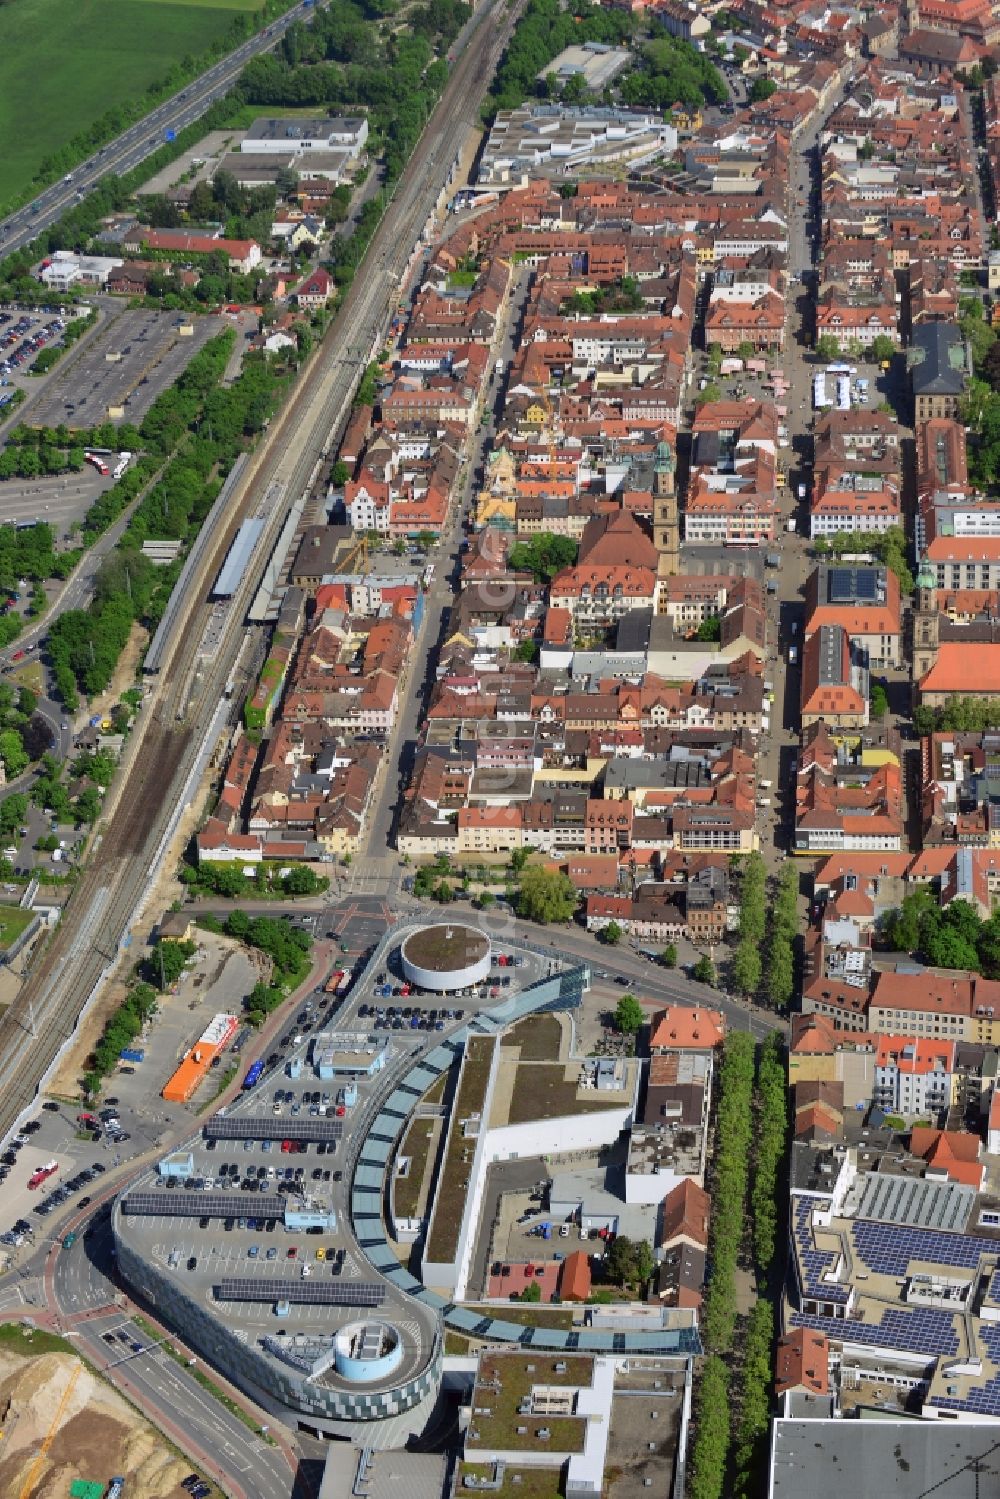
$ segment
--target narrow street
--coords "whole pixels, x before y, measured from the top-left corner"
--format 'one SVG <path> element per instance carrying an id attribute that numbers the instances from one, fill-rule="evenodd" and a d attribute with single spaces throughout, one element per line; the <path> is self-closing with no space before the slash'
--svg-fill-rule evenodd
<path id="1" fill-rule="evenodd" d="M 424 596 L 424 619 L 411 661 L 395 725 L 386 743 L 383 784 L 379 787 L 370 827 L 366 855 L 356 863 L 361 872 L 385 874 L 396 867 L 395 830 L 403 793 L 410 778 L 424 707 L 433 682 L 437 654 L 442 638 L 446 618 L 458 592 L 464 522 L 476 491 L 483 481 L 487 455 L 493 447 L 505 397 L 505 373 L 512 358 L 530 285 L 530 273 L 524 268 L 516 278 L 498 338 L 491 350 L 492 368 L 484 396 L 482 420 L 467 436 L 463 465 L 442 535 L 427 554 L 435 569 L 434 581 Z M 494 366 L 503 365 L 499 374 Z"/>

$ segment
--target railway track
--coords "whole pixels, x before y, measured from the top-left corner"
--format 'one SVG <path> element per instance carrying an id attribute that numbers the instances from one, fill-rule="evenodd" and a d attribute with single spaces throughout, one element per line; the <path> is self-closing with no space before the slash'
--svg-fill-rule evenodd
<path id="1" fill-rule="evenodd" d="M 442 191 L 517 18 L 521 0 L 493 0 L 470 20 L 458 62 L 413 154 L 338 315 L 251 460 L 200 566 L 192 571 L 170 640 L 165 645 L 159 679 L 128 743 L 126 756 L 106 805 L 102 841 L 85 870 L 48 945 L 39 956 L 20 995 L 0 1020 L 0 1138 L 31 1100 L 58 1051 L 73 1032 L 88 999 L 114 960 L 129 922 L 152 879 L 161 845 L 204 747 L 246 637 L 243 622 L 263 568 L 245 576 L 231 602 L 219 647 L 191 688 L 189 667 L 204 632 L 210 609 L 207 595 L 239 524 L 260 506 L 271 484 L 285 499 L 268 513 L 259 556 L 266 560 L 280 530 L 290 498 L 307 491 L 339 436 L 364 365 L 384 335 L 409 257 Z"/>

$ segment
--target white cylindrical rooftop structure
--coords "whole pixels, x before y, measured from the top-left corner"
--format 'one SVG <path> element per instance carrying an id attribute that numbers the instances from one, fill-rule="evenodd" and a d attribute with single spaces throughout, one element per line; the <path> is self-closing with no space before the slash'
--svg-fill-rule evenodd
<path id="1" fill-rule="evenodd" d="M 421 988 L 441 993 L 454 992 L 481 982 L 490 975 L 491 945 L 489 938 L 479 929 L 457 922 L 425 927 L 405 938 L 400 950 L 403 973 L 407 980 Z"/>

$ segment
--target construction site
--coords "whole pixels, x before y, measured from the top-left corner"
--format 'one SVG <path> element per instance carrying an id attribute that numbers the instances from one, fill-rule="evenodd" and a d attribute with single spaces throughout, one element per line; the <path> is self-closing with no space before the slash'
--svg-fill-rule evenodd
<path id="1" fill-rule="evenodd" d="M 181 1482 L 190 1471 L 190 1463 L 172 1449 L 162 1436 L 70 1349 L 70 1344 L 49 1334 L 10 1324 L 0 1327 L 0 1490 L 7 1499 L 114 1499 L 116 1486 L 119 1499 L 172 1499 L 183 1492 Z"/>

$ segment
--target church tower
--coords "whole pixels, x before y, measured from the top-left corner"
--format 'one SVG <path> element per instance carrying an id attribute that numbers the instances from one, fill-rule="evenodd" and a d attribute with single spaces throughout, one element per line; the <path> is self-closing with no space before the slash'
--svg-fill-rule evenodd
<path id="1" fill-rule="evenodd" d="M 675 463 L 674 456 L 668 444 L 662 441 L 656 448 L 653 472 L 653 540 L 659 554 L 658 575 L 663 577 L 676 575 L 680 570 L 680 531 L 675 479 Z"/>
<path id="2" fill-rule="evenodd" d="M 937 596 L 937 579 L 936 570 L 925 555 L 921 562 L 916 581 L 916 601 L 912 616 L 912 665 L 914 690 L 937 659 L 939 643 L 940 623 Z"/>

